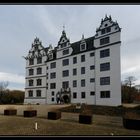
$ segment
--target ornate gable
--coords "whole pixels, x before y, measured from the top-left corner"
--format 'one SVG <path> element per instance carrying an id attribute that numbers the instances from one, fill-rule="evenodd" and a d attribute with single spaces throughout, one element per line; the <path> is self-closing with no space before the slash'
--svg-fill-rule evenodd
<path id="1" fill-rule="evenodd" d="M 58 43 L 58 48 L 60 49 L 61 48 L 68 47 L 70 45 L 70 41 L 67 37 L 65 31 L 63 29 L 62 34 Z"/>
<path id="2" fill-rule="evenodd" d="M 39 39 L 39 38 L 36 37 L 34 40 L 34 43 L 33 41 L 32 45 L 31 49 L 30 49 L 28 54 L 27 57 L 24 57 L 27 59 L 41 57 L 46 55 L 46 53 L 45 49 L 42 45 L 42 43 Z"/>
<path id="3" fill-rule="evenodd" d="M 96 33 L 95 37 L 99 36 L 100 35 L 108 33 L 114 31 L 112 32 L 118 31 L 122 30 L 121 29 L 118 24 L 117 21 L 115 23 L 112 19 L 110 15 L 109 18 L 106 14 L 105 17 L 105 18 L 101 20 L 101 24 L 100 24 L 99 28 L 96 29 Z"/>

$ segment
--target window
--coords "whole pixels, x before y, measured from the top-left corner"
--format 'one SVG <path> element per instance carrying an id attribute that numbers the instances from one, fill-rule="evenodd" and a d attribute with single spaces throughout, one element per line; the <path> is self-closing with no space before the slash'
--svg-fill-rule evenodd
<path id="1" fill-rule="evenodd" d="M 81 62 L 85 62 L 85 55 L 81 55 Z"/>
<path id="2" fill-rule="evenodd" d="M 39 57 L 37 59 L 37 64 L 38 64 L 42 63 L 42 59 L 43 58 Z"/>
<path id="3" fill-rule="evenodd" d="M 34 74 L 34 70 L 33 69 L 29 69 L 29 75 L 33 75 Z"/>
<path id="4" fill-rule="evenodd" d="M 107 32 L 111 32 L 111 27 L 107 27 L 109 28 L 106 28 L 106 32 L 109 33 Z"/>
<path id="5" fill-rule="evenodd" d="M 29 80 L 29 86 L 33 86 L 33 80 Z"/>
<path id="6" fill-rule="evenodd" d="M 28 92 L 28 97 L 33 97 L 33 91 L 31 90 L 29 91 Z"/>
<path id="7" fill-rule="evenodd" d="M 77 75 L 77 69 L 75 69 L 77 68 L 73 69 L 73 75 Z"/>
<path id="8" fill-rule="evenodd" d="M 109 37 L 105 37 L 105 38 L 100 39 L 100 45 L 102 45 L 106 44 L 110 42 Z"/>
<path id="9" fill-rule="evenodd" d="M 107 27 L 107 28 L 101 30 L 101 34 L 105 34 L 106 33 L 111 32 L 111 27 Z"/>
<path id="10" fill-rule="evenodd" d="M 42 68 L 37 68 L 37 74 L 42 74 Z"/>
<path id="11" fill-rule="evenodd" d="M 100 80 L 100 85 L 110 85 L 110 77 L 101 77 Z"/>
<path id="12" fill-rule="evenodd" d="M 63 50 L 63 55 L 65 55 L 69 54 L 69 49 L 65 49 L 67 50 Z"/>
<path id="13" fill-rule="evenodd" d="M 66 47 L 67 43 L 68 42 L 66 42 L 62 44 L 61 47 L 62 48 Z"/>
<path id="14" fill-rule="evenodd" d="M 51 53 L 50 55 L 49 53 L 49 58 L 50 60 L 53 59 L 53 53 Z"/>
<path id="15" fill-rule="evenodd" d="M 29 59 L 29 65 L 34 65 L 34 59 L 30 58 L 32 59 Z"/>
<path id="16" fill-rule="evenodd" d="M 95 93 L 96 92 L 92 91 L 90 93 L 91 97 L 93 95 L 95 95 Z"/>
<path id="17" fill-rule="evenodd" d="M 90 57 L 93 57 L 94 56 L 94 52 L 92 52 L 91 54 L 90 52 Z"/>
<path id="18" fill-rule="evenodd" d="M 36 92 L 36 96 L 39 97 L 41 97 L 41 90 L 37 90 Z"/>
<path id="19" fill-rule="evenodd" d="M 37 86 L 42 84 L 42 79 L 37 79 Z"/>
<path id="20" fill-rule="evenodd" d="M 110 98 L 110 91 L 100 91 L 100 98 Z"/>
<path id="21" fill-rule="evenodd" d="M 64 59 L 62 62 L 63 67 L 64 66 L 69 65 L 69 59 Z"/>
<path id="22" fill-rule="evenodd" d="M 90 78 L 90 83 L 94 83 L 95 82 L 95 78 Z"/>
<path id="23" fill-rule="evenodd" d="M 47 80 L 48 78 L 48 72 L 47 74 Z"/>
<path id="24" fill-rule="evenodd" d="M 69 81 L 65 81 L 63 82 L 62 83 L 62 87 L 63 89 L 67 89 L 69 86 Z"/>
<path id="25" fill-rule="evenodd" d="M 50 79 L 52 79 L 56 78 L 56 72 L 52 72 L 54 73 L 50 73 Z"/>
<path id="26" fill-rule="evenodd" d="M 73 80 L 73 87 L 77 87 L 77 81 L 75 80 Z"/>
<path id="27" fill-rule="evenodd" d="M 90 70 L 96 69 L 95 68 L 95 66 L 93 64 L 91 67 L 90 65 Z"/>
<path id="28" fill-rule="evenodd" d="M 56 83 L 50 83 L 50 89 L 55 89 L 56 87 Z"/>
<path id="29" fill-rule="evenodd" d="M 48 70 L 48 66 L 47 65 L 46 70 Z"/>
<path id="30" fill-rule="evenodd" d="M 81 98 L 85 98 L 85 92 L 81 92 Z"/>
<path id="31" fill-rule="evenodd" d="M 84 43 L 85 44 L 80 44 L 80 51 L 82 51 L 86 50 L 86 44 Z"/>
<path id="32" fill-rule="evenodd" d="M 105 34 L 105 29 L 102 29 L 101 32 L 101 34 Z"/>
<path id="33" fill-rule="evenodd" d="M 54 102 L 54 97 L 52 97 L 52 102 Z"/>
<path id="34" fill-rule="evenodd" d="M 100 64 L 100 71 L 105 71 L 110 70 L 110 63 L 108 62 L 106 63 L 104 63 Z"/>
<path id="35" fill-rule="evenodd" d="M 77 57 L 73 57 L 73 64 L 76 64 L 77 62 Z"/>
<path id="36" fill-rule="evenodd" d="M 101 50 L 100 53 L 100 58 L 102 58 L 110 56 L 110 50 L 108 49 L 104 49 L 106 50 Z"/>
<path id="37" fill-rule="evenodd" d="M 73 98 L 77 98 L 77 93 L 75 91 L 73 94 Z"/>
<path id="38" fill-rule="evenodd" d="M 81 74 L 85 74 L 85 67 L 81 67 Z"/>
<path id="39" fill-rule="evenodd" d="M 52 91 L 52 96 L 54 96 L 54 91 Z"/>
<path id="40" fill-rule="evenodd" d="M 66 70 L 62 71 L 62 76 L 65 77 L 69 76 L 69 70 Z"/>
<path id="41" fill-rule="evenodd" d="M 81 82 L 81 87 L 85 87 L 85 79 L 82 79 Z"/>
<path id="42" fill-rule="evenodd" d="M 56 68 L 56 62 L 54 62 L 50 64 L 50 67 L 51 69 Z"/>

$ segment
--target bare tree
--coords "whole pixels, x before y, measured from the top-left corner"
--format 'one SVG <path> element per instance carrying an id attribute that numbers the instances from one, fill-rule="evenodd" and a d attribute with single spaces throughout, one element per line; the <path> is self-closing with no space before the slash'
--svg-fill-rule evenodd
<path id="1" fill-rule="evenodd" d="M 124 81 L 126 85 L 128 85 L 131 89 L 132 85 L 134 85 L 134 81 L 136 81 L 136 78 L 133 76 L 129 76 L 124 80 L 126 81 Z"/>
<path id="2" fill-rule="evenodd" d="M 0 84 L 0 94 L 5 92 L 9 84 L 9 82 L 8 81 L 4 82 L 6 81 L 1 81 Z"/>

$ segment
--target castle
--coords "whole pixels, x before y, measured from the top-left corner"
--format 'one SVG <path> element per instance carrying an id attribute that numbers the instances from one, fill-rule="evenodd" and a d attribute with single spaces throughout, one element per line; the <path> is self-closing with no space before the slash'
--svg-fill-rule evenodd
<path id="1" fill-rule="evenodd" d="M 52 47 L 52 45 L 45 47 L 43 46 L 41 41 L 36 37 L 33 42 L 28 54 L 25 58 L 26 60 L 26 75 L 25 96 L 24 105 L 29 103 L 34 104 L 56 104 L 60 102 L 67 103 L 84 103 L 94 105 L 101 105 L 116 106 L 121 105 L 121 90 L 120 57 L 120 48 L 121 44 L 120 37 L 121 29 L 118 24 L 118 23 L 113 21 L 111 17 L 106 15 L 104 19 L 102 19 L 99 28 L 97 28 L 94 36 L 87 38 L 85 38 L 83 34 L 81 40 L 71 43 L 66 34 L 64 29 L 56 47 Z"/>

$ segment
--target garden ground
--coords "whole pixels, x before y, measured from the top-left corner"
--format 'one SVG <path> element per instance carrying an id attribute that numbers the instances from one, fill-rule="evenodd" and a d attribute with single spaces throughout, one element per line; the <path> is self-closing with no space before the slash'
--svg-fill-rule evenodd
<path id="1" fill-rule="evenodd" d="M 140 136 L 140 130 L 132 130 L 126 129 L 123 127 L 122 118 L 121 116 L 114 116 L 93 114 L 93 123 L 91 124 L 80 124 L 78 121 L 79 117 L 79 113 L 62 112 L 62 116 L 61 119 L 57 120 L 48 120 L 47 117 L 47 112 L 51 110 L 58 109 L 65 107 L 69 107 L 71 105 L 0 105 L 0 135 L 16 135 L 20 136 L 29 135 L 33 135 L 54 136 L 65 136 L 63 135 L 70 136 L 82 135 L 86 136 L 88 135 L 97 136 L 101 136 L 99 135 L 108 136 L 112 135 L 119 136 L 126 136 L 130 135 L 133 136 L 135 135 Z M 35 109 L 36 109 L 38 114 L 37 117 L 29 118 L 27 118 L 23 117 L 23 111 L 30 108 Z M 15 116 L 7 116 L 3 115 L 4 109 L 8 109 L 6 108 L 13 108 L 17 109 L 17 115 Z M 38 127 L 37 131 L 36 129 L 35 131 L 35 124 L 37 121 Z"/>

